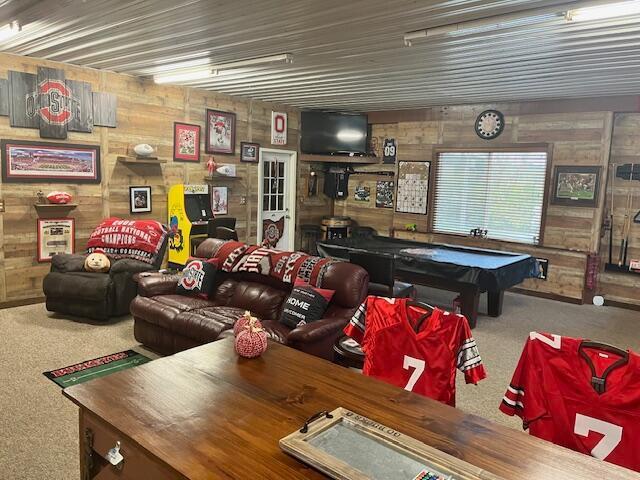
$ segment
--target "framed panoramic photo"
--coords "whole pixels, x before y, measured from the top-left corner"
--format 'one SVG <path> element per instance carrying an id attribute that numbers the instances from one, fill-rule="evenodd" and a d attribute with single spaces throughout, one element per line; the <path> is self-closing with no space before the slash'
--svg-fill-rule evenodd
<path id="1" fill-rule="evenodd" d="M 257 143 L 241 142 L 241 156 L 240 160 L 243 162 L 249 162 L 256 163 L 259 161 L 259 157 L 258 157 L 260 145 Z"/>
<path id="2" fill-rule="evenodd" d="M 129 186 L 130 194 L 130 213 L 148 213 L 152 211 L 151 186 Z"/>
<path id="3" fill-rule="evenodd" d="M 200 135 L 201 129 L 199 125 L 174 122 L 174 153 L 173 157 L 175 161 L 196 162 L 200 162 Z"/>
<path id="4" fill-rule="evenodd" d="M 34 182 L 51 183 L 55 182 L 70 183 L 100 183 L 100 147 L 91 145 L 81 145 L 32 141 L 2 140 L 1 144 L 2 176 L 3 181 L 16 183 L 27 182 Z"/>
<path id="5" fill-rule="evenodd" d="M 45 219 L 39 218 L 37 221 L 37 262 L 50 262 L 54 254 L 73 254 L 75 249 L 75 220 L 72 218 L 50 218 Z"/>
<path id="6" fill-rule="evenodd" d="M 554 174 L 553 192 L 551 202 L 553 204 L 589 207 L 595 207 L 597 203 L 599 190 L 600 176 L 600 167 L 596 166 L 556 166 Z"/>
<path id="7" fill-rule="evenodd" d="M 226 112 L 208 109 L 206 111 L 206 128 L 205 151 L 209 153 L 234 154 L 235 150 L 235 142 L 236 114 L 231 112 Z"/>

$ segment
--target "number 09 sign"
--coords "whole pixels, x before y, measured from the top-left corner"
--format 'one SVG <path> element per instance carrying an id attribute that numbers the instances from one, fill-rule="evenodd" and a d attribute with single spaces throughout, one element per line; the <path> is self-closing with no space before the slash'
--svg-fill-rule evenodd
<path id="1" fill-rule="evenodd" d="M 287 114 L 282 112 L 276 112 L 272 111 L 271 132 L 271 144 L 276 145 L 287 145 Z"/>

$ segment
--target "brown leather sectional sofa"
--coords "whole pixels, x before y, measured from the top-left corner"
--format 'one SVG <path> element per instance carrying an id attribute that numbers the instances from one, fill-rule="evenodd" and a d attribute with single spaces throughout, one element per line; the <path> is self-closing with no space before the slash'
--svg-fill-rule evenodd
<path id="1" fill-rule="evenodd" d="M 170 354 L 210 342 L 231 335 L 234 322 L 247 310 L 259 317 L 272 339 L 306 352 L 329 360 L 333 359 L 333 344 L 367 294 L 368 284 L 368 273 L 361 267 L 344 262 L 329 265 L 323 279 L 322 287 L 336 291 L 323 319 L 292 329 L 279 322 L 280 313 L 292 287 L 271 277 L 253 273 L 228 273 L 218 272 L 213 294 L 209 300 L 175 294 L 177 275 L 156 275 L 140 279 L 138 286 L 138 295 L 131 304 L 131 312 L 135 320 L 134 331 L 136 339 L 149 348 L 163 354 Z M 223 241 L 216 239 L 207 239 L 197 248 L 196 256 L 203 258 L 213 258 Z"/>

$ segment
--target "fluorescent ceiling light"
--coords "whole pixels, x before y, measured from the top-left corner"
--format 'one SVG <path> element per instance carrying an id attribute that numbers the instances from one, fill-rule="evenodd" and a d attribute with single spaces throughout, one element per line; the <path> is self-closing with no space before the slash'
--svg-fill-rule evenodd
<path id="1" fill-rule="evenodd" d="M 293 63 L 293 54 L 288 53 L 274 55 L 261 57 L 247 59 L 215 65 L 211 66 L 214 76 L 220 71 L 266 64 L 275 63 L 283 63 L 288 64 Z"/>
<path id="2" fill-rule="evenodd" d="M 598 20 L 630 15 L 640 14 L 640 1 L 635 1 L 627 1 L 589 7 L 575 9 L 567 11 L 565 15 L 567 21 L 573 21 L 577 22 L 581 21 Z"/>
<path id="3" fill-rule="evenodd" d="M 15 36 L 21 31 L 21 27 L 17 21 L 14 21 L 7 24 L 0 28 L 0 42 L 7 40 Z"/>
<path id="4" fill-rule="evenodd" d="M 153 75 L 154 82 L 160 84 L 186 82 L 207 79 L 212 75 L 212 71 L 210 67 L 201 67 L 201 68 L 177 70 L 171 72 L 160 74 Z"/>
<path id="5" fill-rule="evenodd" d="M 275 55 L 248 59 L 216 65 L 208 65 L 186 68 L 182 68 L 177 64 L 173 64 L 169 70 L 164 73 L 153 74 L 154 81 L 159 84 L 188 82 L 192 81 L 203 80 L 216 75 L 221 71 L 266 64 L 281 62 L 288 64 L 293 62 L 293 54 L 286 53 Z"/>

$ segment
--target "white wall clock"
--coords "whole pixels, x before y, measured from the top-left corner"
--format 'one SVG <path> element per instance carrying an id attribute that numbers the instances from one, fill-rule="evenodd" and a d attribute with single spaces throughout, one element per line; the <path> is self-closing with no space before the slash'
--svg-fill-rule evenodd
<path id="1" fill-rule="evenodd" d="M 478 136 L 481 138 L 489 140 L 496 138 L 502 133 L 505 125 L 504 117 L 502 113 L 496 110 L 486 110 L 477 117 L 475 124 L 475 130 Z"/>

